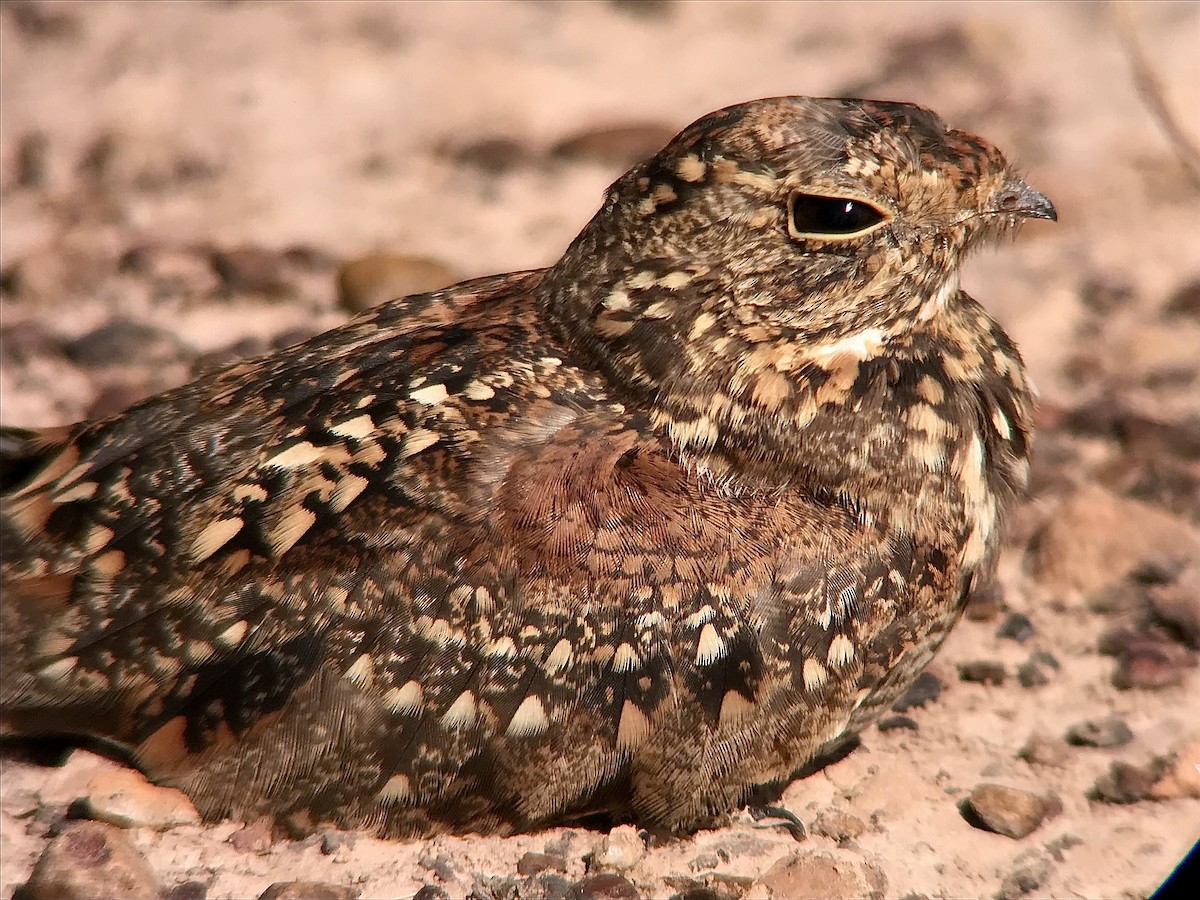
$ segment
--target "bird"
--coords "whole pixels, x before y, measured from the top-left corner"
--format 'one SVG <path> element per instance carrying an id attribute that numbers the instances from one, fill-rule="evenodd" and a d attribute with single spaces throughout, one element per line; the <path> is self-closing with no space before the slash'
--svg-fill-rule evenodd
<path id="1" fill-rule="evenodd" d="M 269 820 L 299 835 L 330 826 L 392 837 L 526 832 L 601 816 L 671 837 L 726 823 L 763 788 L 786 783 L 808 761 L 871 724 L 925 668 L 973 593 L 992 577 L 1007 518 L 1027 486 L 1035 397 L 1019 351 L 997 322 L 959 286 L 963 258 L 1031 219 L 1057 220 L 1056 208 L 990 143 L 908 103 L 790 96 L 753 100 L 705 115 L 606 189 L 600 209 L 554 264 L 397 299 L 284 351 L 233 364 L 104 419 L 50 429 L 2 428 L 0 731 L 7 736 L 69 735 L 115 748 L 155 782 L 185 791 L 206 819 Z"/>

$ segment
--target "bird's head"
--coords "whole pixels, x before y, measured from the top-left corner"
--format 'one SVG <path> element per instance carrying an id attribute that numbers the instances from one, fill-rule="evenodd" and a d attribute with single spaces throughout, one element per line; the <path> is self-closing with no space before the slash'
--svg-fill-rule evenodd
<path id="1" fill-rule="evenodd" d="M 622 176 L 607 191 L 605 204 L 542 283 L 542 298 L 548 317 L 624 386 L 656 397 L 685 392 L 718 399 L 755 390 L 763 370 L 771 370 L 779 407 L 793 390 L 792 373 L 846 354 L 861 361 L 885 351 L 889 342 L 931 322 L 959 297 L 959 265 L 967 250 L 1029 218 L 1055 219 L 1054 205 L 1017 175 L 999 150 L 983 139 L 948 127 L 934 114 L 915 105 L 860 100 L 783 97 L 749 102 L 712 113 L 689 126 L 653 158 Z"/>

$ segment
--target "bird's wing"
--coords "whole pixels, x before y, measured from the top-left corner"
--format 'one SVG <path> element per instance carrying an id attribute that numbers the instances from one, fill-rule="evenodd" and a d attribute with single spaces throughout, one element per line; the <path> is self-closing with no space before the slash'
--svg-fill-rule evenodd
<path id="1" fill-rule="evenodd" d="M 528 343 L 527 312 L 538 272 L 487 279 L 394 302 L 327 334 L 266 359 L 244 362 L 138 405 L 114 418 L 46 432 L 6 429 L 0 439 L 4 489 L 0 514 L 3 635 L 2 704 L 6 728 L 88 729 L 121 741 L 137 739 L 131 709 L 195 663 L 284 644 L 307 627 L 264 609 L 265 601 L 297 600 L 296 616 L 308 614 L 299 602 L 305 570 L 321 563 L 314 552 L 349 531 L 351 553 L 388 542 L 388 534 L 371 532 L 370 510 L 387 505 L 390 523 L 437 509 L 436 478 L 406 469 L 417 455 L 450 459 L 470 436 L 470 420 L 460 406 L 487 392 L 479 378 L 498 345 Z M 475 403 L 477 417 L 492 413 L 491 401 Z M 314 608 L 327 599 L 305 597 Z"/>

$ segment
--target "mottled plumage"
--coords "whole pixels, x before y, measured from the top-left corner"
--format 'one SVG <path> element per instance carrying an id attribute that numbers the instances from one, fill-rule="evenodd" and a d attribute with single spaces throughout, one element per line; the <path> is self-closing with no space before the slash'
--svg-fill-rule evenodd
<path id="1" fill-rule="evenodd" d="M 609 188 L 603 207 L 556 265 L 396 300 L 293 349 L 228 368 L 107 419 L 46 432 L 3 431 L 2 716 L 7 733 L 77 733 L 123 745 L 154 780 L 184 789 L 208 818 L 271 816 L 303 831 L 325 823 L 395 835 L 526 830 L 601 810 L 663 832 L 692 831 L 738 808 L 755 786 L 780 782 L 829 742 L 862 729 L 923 669 L 994 560 L 1006 511 L 1026 481 L 1032 398 L 1018 352 L 993 320 L 958 287 L 958 265 L 968 248 L 1027 217 L 1054 218 L 1053 206 L 1019 179 L 993 146 L 907 104 L 777 97 L 709 114 Z"/>

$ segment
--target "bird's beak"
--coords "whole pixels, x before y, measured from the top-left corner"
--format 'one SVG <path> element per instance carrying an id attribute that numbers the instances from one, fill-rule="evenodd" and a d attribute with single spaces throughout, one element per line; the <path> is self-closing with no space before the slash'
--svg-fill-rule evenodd
<path id="1" fill-rule="evenodd" d="M 993 196 L 987 207 L 987 212 L 1023 218 L 1044 219 L 1057 222 L 1057 212 L 1052 202 L 1043 194 L 1017 178 L 1011 178 Z"/>

